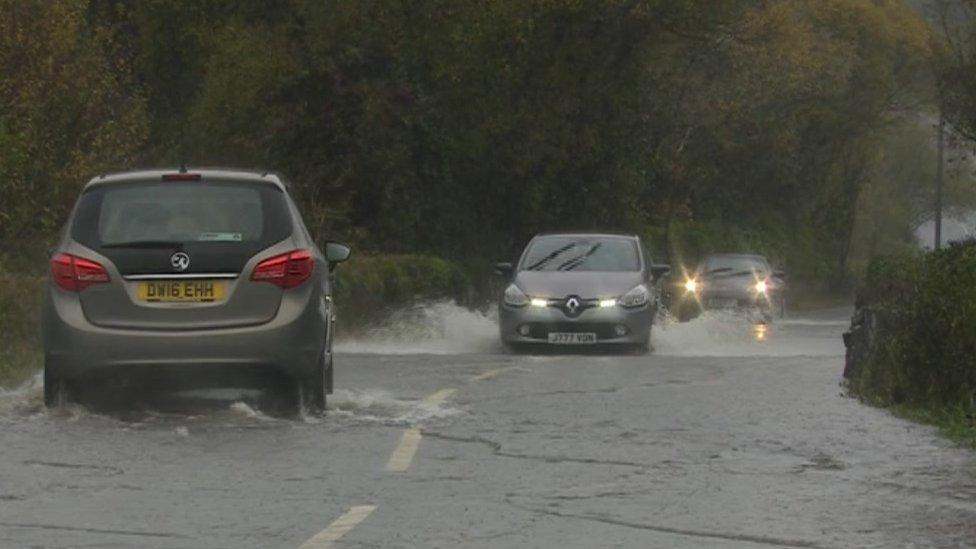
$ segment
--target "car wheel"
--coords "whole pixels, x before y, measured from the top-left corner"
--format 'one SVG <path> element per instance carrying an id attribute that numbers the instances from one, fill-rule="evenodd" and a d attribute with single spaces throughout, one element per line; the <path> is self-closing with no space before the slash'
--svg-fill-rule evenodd
<path id="1" fill-rule="evenodd" d="M 696 303 L 680 302 L 677 307 L 676 316 L 678 322 L 684 323 L 692 320 L 701 314 L 701 311 Z"/>
<path id="2" fill-rule="evenodd" d="M 328 367 L 326 372 L 325 385 L 326 385 L 325 392 L 327 394 L 333 394 L 334 390 L 334 355 L 330 350 L 329 356 Z M 324 408 L 324 402 L 323 405 Z"/>
<path id="3" fill-rule="evenodd" d="M 51 364 L 49 360 L 45 360 L 43 376 L 44 403 L 47 408 L 61 408 L 69 402 L 67 384 L 63 377 L 56 372 L 55 367 Z"/>
<path id="4" fill-rule="evenodd" d="M 326 400 L 327 374 L 324 357 L 321 357 L 312 372 L 298 379 L 298 403 L 299 411 L 305 413 L 312 415 L 317 415 L 323 413 L 326 407 Z"/>
<path id="5" fill-rule="evenodd" d="M 650 336 L 638 343 L 635 347 L 634 351 L 636 355 L 645 355 L 649 353 L 652 349 L 650 338 Z"/>

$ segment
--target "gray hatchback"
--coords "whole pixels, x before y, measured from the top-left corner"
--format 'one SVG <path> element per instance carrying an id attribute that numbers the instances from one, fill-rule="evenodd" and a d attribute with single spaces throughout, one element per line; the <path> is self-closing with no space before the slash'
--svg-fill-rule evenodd
<path id="1" fill-rule="evenodd" d="M 246 370 L 275 371 L 294 380 L 299 404 L 311 412 L 324 410 L 326 394 L 332 390 L 333 369 L 332 342 L 334 324 L 331 271 L 351 254 L 347 246 L 327 242 L 324 254 L 314 242 L 279 176 L 242 171 L 182 169 L 171 171 L 136 171 L 94 178 L 85 186 L 50 260 L 50 281 L 43 313 L 44 393 L 46 406 L 63 405 L 75 389 L 99 374 L 127 377 L 170 369 L 189 374 L 214 370 L 233 373 Z"/>
<path id="2" fill-rule="evenodd" d="M 653 263 L 640 238 L 634 235 L 587 233 L 556 233 L 536 236 L 527 246 L 517 264 L 503 263 L 496 264 L 496 271 L 511 278 L 499 305 L 500 336 L 504 344 L 513 347 L 528 344 L 541 344 L 561 346 L 612 345 L 633 347 L 645 352 L 649 347 L 651 330 L 658 307 L 658 280 L 670 271 L 670 266 Z"/>
<path id="3" fill-rule="evenodd" d="M 681 321 L 690 320 L 705 310 L 734 310 L 759 313 L 765 323 L 775 316 L 785 317 L 787 287 L 785 273 L 772 269 L 765 257 L 757 254 L 709 254 L 694 272 L 685 279 L 672 281 L 666 293 L 667 304 L 673 314 Z"/>

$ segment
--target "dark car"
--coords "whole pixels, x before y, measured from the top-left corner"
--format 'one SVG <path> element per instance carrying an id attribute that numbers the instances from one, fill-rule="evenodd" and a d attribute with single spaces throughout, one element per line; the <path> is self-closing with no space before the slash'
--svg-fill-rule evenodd
<path id="1" fill-rule="evenodd" d="M 714 254 L 706 256 L 696 269 L 682 279 L 671 280 L 666 289 L 666 300 L 671 313 L 683 322 L 693 318 L 705 310 L 729 310 L 759 313 L 764 321 L 785 315 L 786 301 L 786 283 L 784 273 L 772 269 L 766 258 L 760 255 L 735 253 L 737 254 Z"/>
<path id="2" fill-rule="evenodd" d="M 631 235 L 580 233 L 538 235 L 529 242 L 517 264 L 503 263 L 497 265 L 496 270 L 511 278 L 499 305 L 500 337 L 510 347 L 534 344 L 559 346 L 604 344 L 648 350 L 651 328 L 658 309 L 657 280 L 671 269 L 667 265 L 654 265 L 639 237 Z"/>
<path id="3" fill-rule="evenodd" d="M 250 370 L 273 371 L 295 380 L 296 394 L 307 410 L 323 410 L 333 377 L 332 338 L 333 322 L 331 269 L 350 255 L 348 246 L 328 242 L 323 253 L 312 239 L 282 181 L 274 174 L 221 170 L 132 171 L 93 179 L 85 186 L 53 252 L 43 320 L 45 404 L 60 405 L 94 376 L 137 377 L 173 369 L 188 377 L 217 370 L 232 374 Z"/>

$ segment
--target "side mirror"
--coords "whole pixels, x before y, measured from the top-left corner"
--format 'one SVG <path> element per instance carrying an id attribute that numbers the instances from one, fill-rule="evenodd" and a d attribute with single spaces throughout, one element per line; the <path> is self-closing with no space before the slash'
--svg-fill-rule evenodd
<path id="1" fill-rule="evenodd" d="M 671 273 L 671 266 L 666 264 L 655 264 L 650 266 L 650 271 L 654 280 L 658 280 L 667 276 Z"/>
<path id="2" fill-rule="evenodd" d="M 330 265 L 330 269 L 334 267 L 337 264 L 345 261 L 351 256 L 351 250 L 347 245 L 331 241 L 326 243 L 325 248 L 325 256 Z"/>
<path id="3" fill-rule="evenodd" d="M 497 274 L 503 276 L 509 276 L 514 272 L 514 267 L 512 263 L 504 262 L 494 264 L 494 269 Z"/>

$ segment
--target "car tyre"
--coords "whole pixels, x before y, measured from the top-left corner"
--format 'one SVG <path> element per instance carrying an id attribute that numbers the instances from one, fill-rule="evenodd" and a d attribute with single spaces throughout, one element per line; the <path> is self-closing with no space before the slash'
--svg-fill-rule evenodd
<path id="1" fill-rule="evenodd" d="M 325 383 L 326 381 L 325 393 L 328 395 L 333 394 L 334 390 L 334 356 L 330 351 L 328 365 Z M 323 405 L 324 408 L 324 402 Z"/>
<path id="2" fill-rule="evenodd" d="M 43 375 L 44 405 L 49 409 L 62 408 L 69 402 L 67 383 L 65 379 L 56 371 L 56 367 L 52 364 L 50 360 L 46 359 L 44 364 Z"/>
<path id="3" fill-rule="evenodd" d="M 634 354 L 639 355 L 645 355 L 651 352 L 652 349 L 651 346 L 650 338 L 648 337 L 637 344 L 634 349 Z"/>
<path id="4" fill-rule="evenodd" d="M 305 413 L 311 415 L 318 415 L 324 413 L 326 406 L 326 395 L 331 375 L 331 367 L 327 371 L 324 356 L 319 359 L 317 366 L 307 375 L 298 379 L 298 405 L 300 413 Z"/>

